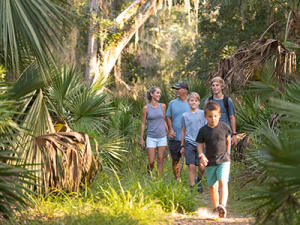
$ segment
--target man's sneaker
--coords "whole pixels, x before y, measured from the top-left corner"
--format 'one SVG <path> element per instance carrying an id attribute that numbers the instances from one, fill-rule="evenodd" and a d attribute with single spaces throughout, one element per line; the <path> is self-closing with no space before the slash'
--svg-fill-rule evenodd
<path id="1" fill-rule="evenodd" d="M 201 193 L 205 193 L 204 192 L 201 182 L 200 184 L 201 179 L 200 181 L 199 177 L 197 177 L 195 178 L 195 182 L 197 185 L 197 192 Z"/>
<path id="2" fill-rule="evenodd" d="M 226 218 L 226 214 L 227 214 L 226 208 L 222 205 L 221 204 L 217 207 L 218 215 L 219 213 L 219 218 Z"/>
<path id="3" fill-rule="evenodd" d="M 204 191 L 201 183 L 199 183 L 197 184 L 198 188 L 197 186 L 197 192 L 202 193 L 200 194 L 204 193 Z"/>

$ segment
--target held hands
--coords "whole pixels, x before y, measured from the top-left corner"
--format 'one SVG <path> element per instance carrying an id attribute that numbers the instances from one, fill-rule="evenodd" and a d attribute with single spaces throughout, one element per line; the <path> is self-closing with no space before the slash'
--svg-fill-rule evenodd
<path id="1" fill-rule="evenodd" d="M 170 129 L 169 134 L 168 133 L 169 138 L 173 138 L 176 137 L 176 134 L 174 130 L 172 129 Z"/>
<path id="2" fill-rule="evenodd" d="M 139 143 L 139 144 L 143 149 L 145 146 L 145 142 L 143 138 L 141 136 Z"/>
<path id="3" fill-rule="evenodd" d="M 199 159 L 200 157 L 200 164 L 204 166 L 207 166 L 208 162 L 208 160 L 204 154 L 202 154 L 204 153 L 200 154 Z"/>
<path id="4" fill-rule="evenodd" d="M 182 154 L 184 154 L 184 147 L 181 147 L 180 152 Z"/>

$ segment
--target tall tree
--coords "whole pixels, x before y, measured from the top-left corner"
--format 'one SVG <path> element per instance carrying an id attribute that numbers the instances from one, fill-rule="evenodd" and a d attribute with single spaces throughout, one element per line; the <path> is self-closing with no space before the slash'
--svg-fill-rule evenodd
<path id="1" fill-rule="evenodd" d="M 98 48 L 97 35 L 96 27 L 97 21 L 97 16 L 99 9 L 100 4 L 100 0 L 91 0 L 90 5 L 90 24 L 88 40 L 88 49 L 87 62 L 85 78 L 89 83 L 91 82 L 94 76 L 99 76 L 99 61 L 97 58 L 97 52 Z"/>
<path id="2" fill-rule="evenodd" d="M 122 33 L 122 37 L 106 47 L 101 60 L 100 73 L 95 76 L 93 82 L 95 83 L 102 75 L 103 81 L 107 80 L 110 72 L 115 64 L 121 53 L 124 48 L 135 34 L 142 25 L 146 22 L 149 17 L 155 13 L 159 9 L 162 7 L 163 0 L 137 0 L 120 14 L 116 19 L 117 25 L 122 26 L 132 19 L 136 23 L 128 24 L 125 28 L 124 27 L 120 33 Z"/>
<path id="3" fill-rule="evenodd" d="M 97 42 L 95 26 L 95 20 L 97 12 L 94 7 L 99 5 L 95 5 L 100 0 L 91 0 L 91 8 L 90 12 L 95 16 L 91 16 L 89 39 L 88 56 L 86 74 L 86 81 L 94 83 L 102 76 L 104 82 L 108 79 L 109 74 L 114 66 L 122 51 L 127 44 L 131 39 L 138 31 L 138 30 L 152 14 L 156 13 L 156 11 L 162 7 L 163 0 L 136 0 L 127 8 L 116 17 L 114 21 L 114 28 L 110 29 L 115 32 L 117 26 L 119 30 L 118 33 L 119 38 L 116 40 L 110 41 L 108 45 L 104 49 L 100 57 L 97 57 Z M 115 6 L 116 2 L 112 0 L 111 7 Z M 130 21 L 134 21 L 134 23 L 129 23 Z M 99 69 L 95 69 L 98 67 L 99 65 Z"/>

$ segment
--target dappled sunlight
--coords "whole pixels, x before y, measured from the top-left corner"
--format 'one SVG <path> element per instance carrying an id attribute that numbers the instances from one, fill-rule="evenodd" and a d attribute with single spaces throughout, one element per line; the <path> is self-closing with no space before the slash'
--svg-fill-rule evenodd
<path id="1" fill-rule="evenodd" d="M 196 214 L 199 218 L 207 219 L 218 218 L 218 217 L 217 213 L 215 213 L 210 209 L 205 207 L 201 207 L 197 209 Z"/>
<path id="2" fill-rule="evenodd" d="M 175 213 L 171 214 L 175 217 L 175 222 L 172 224 L 181 225 L 193 224 L 204 225 L 209 224 L 211 225 L 232 224 L 249 225 L 254 224 L 255 220 L 251 217 L 238 217 L 219 218 L 217 213 L 213 213 L 212 209 L 205 207 L 201 207 L 196 210 L 194 215 L 188 215 Z"/>

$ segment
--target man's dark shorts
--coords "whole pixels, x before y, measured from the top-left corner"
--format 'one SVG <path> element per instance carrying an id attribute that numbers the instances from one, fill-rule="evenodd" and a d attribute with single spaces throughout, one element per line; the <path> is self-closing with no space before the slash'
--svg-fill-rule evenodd
<path id="1" fill-rule="evenodd" d="M 185 142 L 184 147 L 184 151 L 185 155 L 186 165 L 190 165 L 190 164 L 194 165 L 199 166 L 199 160 L 197 150 L 197 146 L 195 146 L 187 142 Z"/>
<path id="2" fill-rule="evenodd" d="M 169 140 L 169 148 L 171 156 L 173 160 L 177 160 L 180 159 L 181 155 L 180 151 L 181 141 L 173 140 Z"/>

